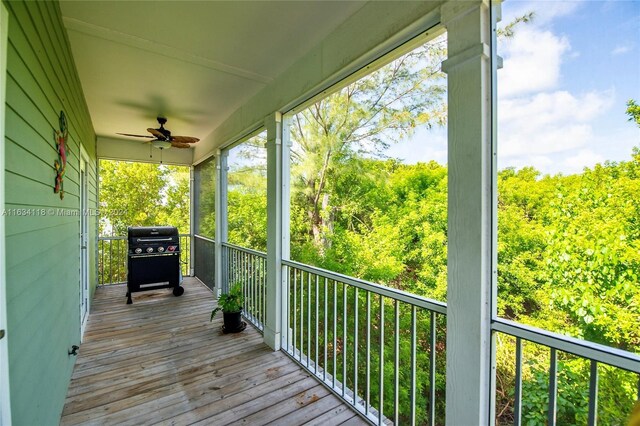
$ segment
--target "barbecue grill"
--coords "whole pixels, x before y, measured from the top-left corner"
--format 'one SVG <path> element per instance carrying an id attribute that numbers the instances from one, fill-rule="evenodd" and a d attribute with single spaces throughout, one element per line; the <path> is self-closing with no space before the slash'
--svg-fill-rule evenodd
<path id="1" fill-rule="evenodd" d="M 128 256 L 127 305 L 132 303 L 131 293 L 162 288 L 173 288 L 173 295 L 178 296 L 183 294 L 184 288 L 180 286 L 180 247 L 179 236 L 177 227 L 128 227 Z"/>

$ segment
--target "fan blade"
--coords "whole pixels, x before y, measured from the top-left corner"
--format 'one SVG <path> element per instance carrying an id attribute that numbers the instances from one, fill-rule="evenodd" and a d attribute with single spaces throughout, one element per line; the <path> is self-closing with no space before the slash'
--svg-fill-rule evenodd
<path id="1" fill-rule="evenodd" d="M 151 138 L 155 137 L 154 136 L 142 135 L 131 134 L 121 133 L 117 133 L 115 134 L 121 135 L 133 137 Z"/>
<path id="2" fill-rule="evenodd" d="M 186 143 L 178 142 L 174 140 L 174 141 L 171 142 L 171 146 L 177 148 L 190 148 L 190 145 Z"/>
<path id="3" fill-rule="evenodd" d="M 199 141 L 199 139 L 194 137 L 180 136 L 172 136 L 171 139 L 173 143 L 173 141 L 181 143 L 195 143 Z"/>
<path id="4" fill-rule="evenodd" d="M 166 137 L 161 132 L 156 129 L 150 128 L 148 128 L 147 131 L 153 135 L 158 139 L 162 140 L 166 140 Z"/>

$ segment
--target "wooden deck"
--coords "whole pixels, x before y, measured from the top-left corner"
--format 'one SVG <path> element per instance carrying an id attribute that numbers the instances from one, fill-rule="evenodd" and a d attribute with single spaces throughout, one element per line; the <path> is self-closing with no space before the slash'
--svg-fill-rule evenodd
<path id="1" fill-rule="evenodd" d="M 215 304 L 211 292 L 195 278 L 187 278 L 185 282 L 185 295 L 175 298 L 169 289 L 135 293 L 132 305 L 125 305 L 126 287 L 121 285 L 101 287 L 97 290 L 85 335 L 74 370 L 61 420 L 62 425 L 89 424 L 137 425 L 141 424 L 272 425 L 315 425 L 366 424 L 360 417 L 281 352 L 274 352 L 262 343 L 262 336 L 249 325 L 243 333 L 226 335 L 221 332 L 221 317 L 209 323 L 210 312 Z"/>

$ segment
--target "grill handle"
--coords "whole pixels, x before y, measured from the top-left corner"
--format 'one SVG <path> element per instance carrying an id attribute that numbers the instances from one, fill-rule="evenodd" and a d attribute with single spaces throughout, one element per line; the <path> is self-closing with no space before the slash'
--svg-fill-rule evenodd
<path id="1" fill-rule="evenodd" d="M 168 238 L 137 238 L 136 242 L 154 242 L 167 241 L 171 241 L 174 239 L 170 237 Z"/>

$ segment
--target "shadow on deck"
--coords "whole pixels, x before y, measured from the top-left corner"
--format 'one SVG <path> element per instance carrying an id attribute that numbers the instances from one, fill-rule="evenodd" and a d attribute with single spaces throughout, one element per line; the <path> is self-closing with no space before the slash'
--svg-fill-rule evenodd
<path id="1" fill-rule="evenodd" d="M 61 420 L 62 425 L 87 424 L 115 424 L 122 425 L 157 424 L 258 425 L 267 424 L 290 425 L 315 424 L 319 425 L 366 424 L 353 411 L 280 351 L 272 352 L 262 341 L 262 336 L 250 325 L 243 333 L 226 335 L 221 332 L 222 316 L 209 323 L 209 315 L 215 304 L 210 290 L 193 277 L 184 280 L 185 294 L 175 298 L 169 289 L 134 293 L 132 305 L 125 305 L 126 286 L 120 285 L 98 287 L 68 392 Z"/>

